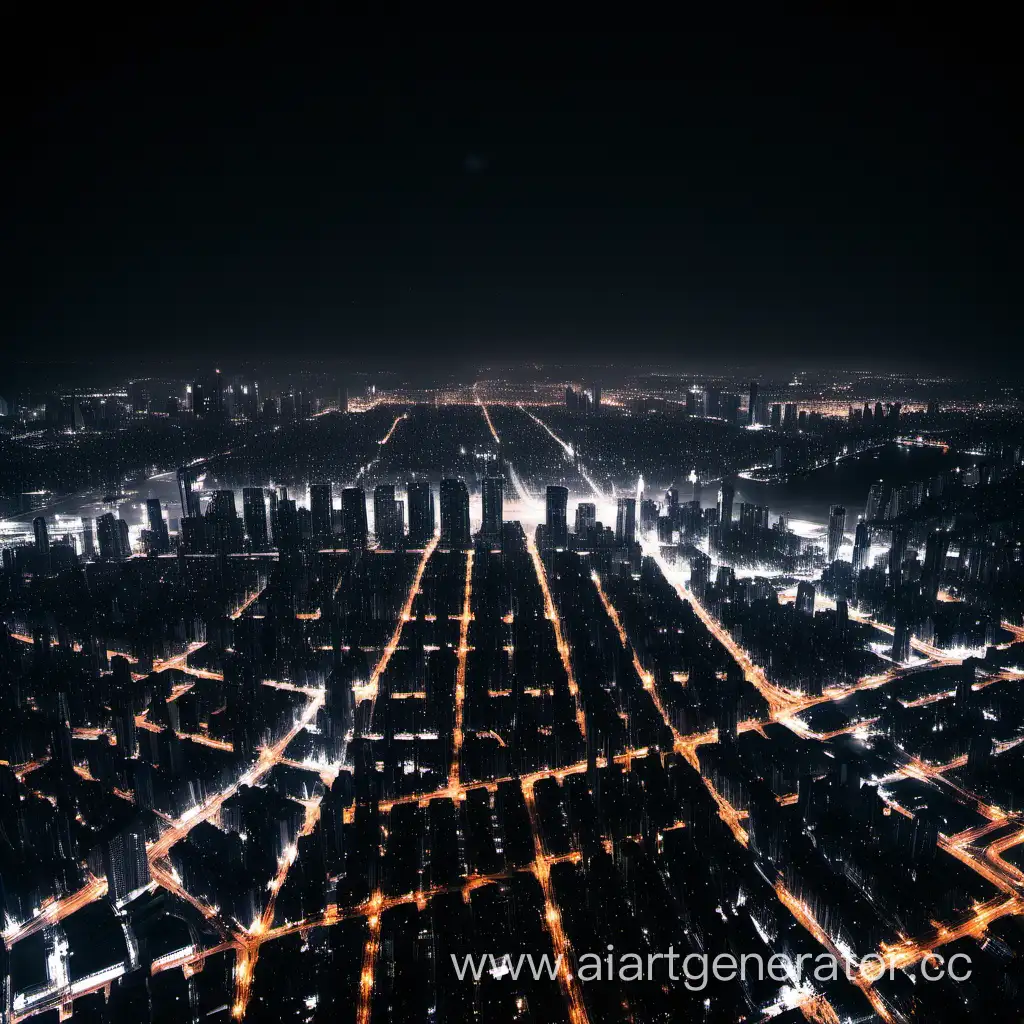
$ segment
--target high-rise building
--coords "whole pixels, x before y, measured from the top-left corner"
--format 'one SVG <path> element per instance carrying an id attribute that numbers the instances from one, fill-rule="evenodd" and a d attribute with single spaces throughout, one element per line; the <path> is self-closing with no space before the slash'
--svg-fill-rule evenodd
<path id="1" fill-rule="evenodd" d="M 500 477 L 487 477 L 483 480 L 482 489 L 482 521 L 481 534 L 488 539 L 497 539 L 501 538 L 503 519 L 503 488 L 504 480 Z"/>
<path id="2" fill-rule="evenodd" d="M 782 405 L 779 403 L 775 403 L 771 405 L 770 422 L 770 426 L 774 429 L 780 429 L 782 422 Z"/>
<path id="3" fill-rule="evenodd" d="M 124 902 L 130 896 L 148 885 L 150 881 L 149 863 L 147 858 L 145 830 L 140 822 L 134 822 L 113 835 L 103 846 L 104 869 L 107 876 L 109 896 L 116 905 Z"/>
<path id="4" fill-rule="evenodd" d="M 942 574 L 944 570 L 950 543 L 950 534 L 944 530 L 938 530 L 930 533 L 927 540 L 922 575 L 922 587 L 924 595 L 934 602 L 937 598 Z"/>
<path id="5" fill-rule="evenodd" d="M 908 541 L 907 531 L 902 527 L 892 529 L 892 542 L 889 554 L 888 566 L 891 584 L 898 588 L 902 581 L 903 563 L 906 556 Z"/>
<path id="6" fill-rule="evenodd" d="M 797 405 L 794 403 L 785 403 L 783 410 L 782 429 L 786 431 L 796 431 L 798 419 L 797 412 Z"/>
<path id="7" fill-rule="evenodd" d="M 861 519 L 856 526 L 852 566 L 855 574 L 868 567 L 868 562 L 870 551 L 870 531 L 865 520 Z"/>
<path id="8" fill-rule="evenodd" d="M 95 557 L 95 543 L 93 521 L 90 517 L 82 517 L 82 550 L 83 556 L 90 559 Z"/>
<path id="9" fill-rule="evenodd" d="M 152 550 L 162 554 L 170 551 L 170 540 L 167 525 L 164 519 L 160 499 L 155 497 L 147 500 L 147 510 L 148 524 L 151 537 L 150 544 Z"/>
<path id="10" fill-rule="evenodd" d="M 577 535 L 585 536 L 591 530 L 596 526 L 596 504 L 588 502 L 581 502 L 576 506 L 575 517 L 575 531 Z"/>
<path id="11" fill-rule="evenodd" d="M 798 584 L 795 604 L 797 615 L 813 616 L 816 592 L 814 585 L 810 582 L 805 580 Z"/>
<path id="12" fill-rule="evenodd" d="M 332 525 L 332 487 L 330 483 L 310 485 L 310 508 L 312 536 L 317 543 L 321 543 L 331 538 L 333 532 Z"/>
<path id="13" fill-rule="evenodd" d="M 365 548 L 368 540 L 368 527 L 365 492 L 362 487 L 349 487 L 342 490 L 342 518 L 346 544 L 351 549 Z"/>
<path id="14" fill-rule="evenodd" d="M 566 487 L 558 485 L 548 485 L 546 493 L 546 528 L 545 533 L 546 543 L 549 548 L 565 548 L 568 544 L 568 532 L 567 511 L 568 491 Z"/>
<path id="15" fill-rule="evenodd" d="M 468 489 L 464 482 L 458 479 L 442 479 L 440 486 L 440 518 L 441 522 L 440 543 L 442 548 L 457 550 L 469 549 L 471 543 Z"/>
<path id="16" fill-rule="evenodd" d="M 379 548 L 385 550 L 394 550 L 398 548 L 400 539 L 397 517 L 394 486 L 390 484 L 378 484 L 374 490 L 374 530 Z"/>
<path id="17" fill-rule="evenodd" d="M 50 545 L 46 520 L 42 515 L 33 519 L 33 528 L 37 557 L 44 570 L 48 571 L 50 564 Z"/>
<path id="18" fill-rule="evenodd" d="M 871 485 L 867 499 L 864 517 L 869 523 L 879 518 L 881 514 L 884 494 L 884 481 L 878 480 Z"/>
<path id="19" fill-rule="evenodd" d="M 719 523 L 724 533 L 731 528 L 733 516 L 734 497 L 735 493 L 734 486 L 727 481 L 723 481 L 720 487 L 718 499 Z"/>
<path id="20" fill-rule="evenodd" d="M 430 482 L 418 481 L 407 484 L 409 524 L 409 544 L 417 549 L 425 546 L 434 536 L 436 528 L 435 507 Z"/>
<path id="21" fill-rule="evenodd" d="M 836 560 L 844 538 L 846 522 L 846 507 L 839 505 L 832 505 L 830 511 L 827 535 L 827 558 L 829 563 Z"/>
<path id="22" fill-rule="evenodd" d="M 593 414 L 597 416 L 600 412 L 602 394 L 601 385 L 598 383 L 593 383 L 591 388 L 593 408 Z"/>
<path id="23" fill-rule="evenodd" d="M 196 517 L 200 515 L 200 507 L 199 494 L 197 490 L 197 477 L 195 471 L 189 467 L 180 467 L 177 476 L 182 513 L 182 517 Z"/>
<path id="24" fill-rule="evenodd" d="M 758 392 L 759 390 L 757 382 L 751 382 L 749 386 L 748 411 L 748 423 L 752 425 L 758 422 L 757 417 Z"/>
<path id="25" fill-rule="evenodd" d="M 620 544 L 633 544 L 636 539 L 636 498 L 619 497 L 617 504 L 616 525 L 616 541 Z"/>
<path id="26" fill-rule="evenodd" d="M 100 558 L 107 561 L 116 561 L 123 560 L 131 552 L 124 547 L 122 532 L 118 522 L 123 522 L 116 519 L 113 514 L 108 512 L 96 519 Z"/>
<path id="27" fill-rule="evenodd" d="M 243 491 L 243 519 L 245 533 L 252 551 L 266 551 L 269 546 L 265 493 L 262 487 L 245 487 Z"/>
<path id="28" fill-rule="evenodd" d="M 275 546 L 283 553 L 295 553 L 300 549 L 301 536 L 295 499 L 279 498 L 277 504 L 277 510 L 274 527 L 274 538 Z"/>
<path id="29" fill-rule="evenodd" d="M 911 651 L 911 628 L 906 614 L 901 608 L 896 611 L 893 645 L 891 652 L 892 659 L 898 663 L 903 663 L 909 660 Z"/>

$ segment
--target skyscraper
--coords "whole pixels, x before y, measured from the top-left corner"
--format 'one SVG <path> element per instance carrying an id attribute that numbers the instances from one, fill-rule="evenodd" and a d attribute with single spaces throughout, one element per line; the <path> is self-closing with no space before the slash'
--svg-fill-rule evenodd
<path id="1" fill-rule="evenodd" d="M 759 388 L 757 382 L 750 382 L 749 389 L 748 423 L 752 425 L 757 422 L 757 405 Z"/>
<path id="2" fill-rule="evenodd" d="M 134 821 L 116 833 L 103 844 L 104 867 L 108 884 L 108 894 L 115 904 L 119 904 L 150 883 L 150 873 L 146 850 L 145 830 L 140 822 Z"/>
<path id="3" fill-rule="evenodd" d="M 399 534 L 394 495 L 394 486 L 390 484 L 378 484 L 374 490 L 374 531 L 377 538 L 378 547 L 384 550 L 395 550 L 399 545 Z"/>
<path id="4" fill-rule="evenodd" d="M 867 499 L 864 518 L 869 522 L 873 521 L 879 518 L 882 510 L 882 502 L 884 495 L 884 483 L 881 479 L 871 485 Z"/>
<path id="5" fill-rule="evenodd" d="M 251 550 L 256 552 L 268 550 L 269 543 L 265 494 L 263 488 L 257 487 L 245 487 L 243 491 L 243 517 L 245 533 L 248 539 Z"/>
<path id="6" fill-rule="evenodd" d="M 568 543 L 567 503 L 568 497 L 568 491 L 566 487 L 558 485 L 548 485 L 546 492 L 546 528 L 545 535 L 547 546 L 551 548 L 566 548 Z"/>
<path id="7" fill-rule="evenodd" d="M 196 472 L 189 467 L 180 467 L 177 474 L 180 499 L 182 511 L 182 516 L 189 517 L 200 515 L 200 506 L 199 495 L 196 489 Z"/>
<path id="8" fill-rule="evenodd" d="M 503 488 L 504 480 L 500 477 L 488 477 L 483 480 L 482 491 L 482 521 L 481 534 L 488 539 L 496 539 L 501 538 L 503 518 Z"/>
<path id="9" fill-rule="evenodd" d="M 124 549 L 122 543 L 122 533 L 118 524 L 119 522 L 112 513 L 108 512 L 96 519 L 100 558 L 107 561 L 115 561 L 124 559 L 127 553 Z"/>
<path id="10" fill-rule="evenodd" d="M 617 504 L 616 527 L 616 541 L 621 544 L 633 544 L 636 539 L 636 498 L 619 497 Z"/>
<path id="11" fill-rule="evenodd" d="M 805 580 L 798 583 L 795 605 L 797 614 L 807 616 L 813 616 L 816 592 L 814 585 L 810 582 Z"/>
<path id="12" fill-rule="evenodd" d="M 50 564 L 50 545 L 45 517 L 40 516 L 33 519 L 33 527 L 35 542 L 35 546 L 39 562 L 42 566 L 44 571 L 48 571 Z"/>
<path id="13" fill-rule="evenodd" d="M 721 527 L 724 533 L 731 528 L 733 515 L 734 497 L 735 493 L 733 485 L 724 480 L 720 487 L 718 499 L 719 521 Z"/>
<path id="14" fill-rule="evenodd" d="M 346 544 L 350 549 L 365 548 L 368 540 L 368 528 L 365 493 L 362 487 L 348 487 L 342 491 L 342 518 Z"/>
<path id="15" fill-rule="evenodd" d="M 454 550 L 463 550 L 469 548 L 471 544 L 468 489 L 462 480 L 454 479 L 442 479 L 440 486 L 440 517 L 441 521 L 440 542 L 441 547 Z"/>
<path id="16" fill-rule="evenodd" d="M 87 558 L 91 558 L 95 557 L 95 542 L 93 520 L 88 517 L 83 517 L 82 522 L 82 540 L 83 556 Z"/>
<path id="17" fill-rule="evenodd" d="M 938 530 L 930 533 L 927 540 L 922 575 L 922 589 L 925 596 L 933 602 L 937 599 L 942 574 L 944 570 L 950 543 L 950 534 L 944 530 Z"/>
<path id="18" fill-rule="evenodd" d="M 853 573 L 858 573 L 868 566 L 868 562 L 870 550 L 870 532 L 866 522 L 862 518 L 856 526 L 853 556 Z"/>
<path id="19" fill-rule="evenodd" d="M 588 502 L 581 502 L 576 506 L 575 517 L 575 532 L 579 535 L 585 535 L 596 526 L 596 504 Z"/>
<path id="20" fill-rule="evenodd" d="M 893 660 L 899 663 L 903 663 L 909 660 L 911 651 L 911 628 L 905 612 L 901 609 L 897 609 L 895 620 L 894 638 L 891 653 Z"/>
<path id="21" fill-rule="evenodd" d="M 331 538 L 333 532 L 332 527 L 332 488 L 330 483 L 310 485 L 310 508 L 312 536 L 317 543 L 323 543 Z"/>
<path id="22" fill-rule="evenodd" d="M 414 547 L 423 547 L 434 537 L 436 526 L 435 508 L 430 483 L 425 481 L 409 482 L 407 488 L 409 523 L 409 543 Z"/>
<path id="23" fill-rule="evenodd" d="M 893 528 L 892 537 L 892 543 L 890 548 L 888 566 L 890 577 L 890 582 L 894 587 L 899 587 L 902 581 L 903 563 L 907 553 L 908 536 L 906 531 L 903 527 Z"/>
<path id="24" fill-rule="evenodd" d="M 602 394 L 601 385 L 598 383 L 592 383 L 592 389 L 593 414 L 598 415 L 600 412 Z"/>
<path id="25" fill-rule="evenodd" d="M 152 550 L 162 554 L 170 551 L 170 540 L 167 525 L 164 519 L 160 500 L 154 497 L 147 500 L 147 510 L 148 524 L 151 537 L 150 544 Z"/>
<path id="26" fill-rule="evenodd" d="M 827 558 L 829 563 L 835 561 L 844 538 L 846 522 L 846 508 L 840 505 L 832 505 L 829 516 L 827 538 Z"/>

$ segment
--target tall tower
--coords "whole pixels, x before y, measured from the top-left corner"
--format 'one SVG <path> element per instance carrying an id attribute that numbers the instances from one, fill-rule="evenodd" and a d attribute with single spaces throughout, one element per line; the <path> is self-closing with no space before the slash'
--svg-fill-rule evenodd
<path id="1" fill-rule="evenodd" d="M 428 481 L 408 482 L 407 489 L 409 524 L 409 543 L 414 547 L 423 547 L 434 537 L 436 526 L 435 507 L 431 487 Z"/>
<path id="2" fill-rule="evenodd" d="M 263 488 L 257 487 L 243 488 L 243 518 L 245 533 L 248 538 L 252 551 L 264 551 L 268 549 L 268 536 L 266 502 Z"/>
<path id="3" fill-rule="evenodd" d="M 870 550 L 870 532 L 866 522 L 862 518 L 856 526 L 853 556 L 853 573 L 858 573 L 868 566 L 868 562 Z"/>
<path id="4" fill-rule="evenodd" d="M 620 497 L 617 503 L 616 528 L 616 541 L 621 544 L 633 544 L 636 539 L 636 499 Z"/>
<path id="5" fill-rule="evenodd" d="M 384 550 L 395 550 L 399 543 L 399 530 L 394 490 L 394 486 L 390 484 L 378 484 L 374 490 L 374 529 L 379 547 Z"/>
<path id="6" fill-rule="evenodd" d="M 329 539 L 332 534 L 332 488 L 330 483 L 310 485 L 310 506 L 312 535 L 319 542 Z"/>
<path id="7" fill-rule="evenodd" d="M 457 479 L 442 479 L 440 486 L 441 536 L 440 541 L 441 547 L 456 550 L 466 550 L 471 544 L 469 506 L 469 495 L 464 481 Z"/>
<path id="8" fill-rule="evenodd" d="M 568 491 L 566 487 L 557 485 L 548 485 L 546 493 L 546 538 L 547 546 L 551 548 L 565 548 L 568 544 L 568 533 L 567 510 Z"/>
<path id="9" fill-rule="evenodd" d="M 170 540 L 167 525 L 163 517 L 162 508 L 159 498 L 154 497 L 146 500 L 148 523 L 151 536 L 151 549 L 159 553 L 167 553 L 170 549 Z"/>
<path id="10" fill-rule="evenodd" d="M 832 505 L 828 522 L 827 543 L 827 555 L 829 563 L 835 561 L 844 538 L 846 519 L 846 508 L 840 505 Z"/>
<path id="11" fill-rule="evenodd" d="M 500 477 L 487 477 L 483 480 L 482 491 L 482 521 L 481 534 L 488 539 L 500 539 L 502 531 L 503 515 L 503 490 L 504 480 Z"/>
<path id="12" fill-rule="evenodd" d="M 40 564 L 42 564 L 44 571 L 48 571 L 50 564 L 50 545 L 45 517 L 40 516 L 33 519 L 33 527 L 35 542 L 35 547 Z"/>
<path id="13" fill-rule="evenodd" d="M 189 467 L 180 467 L 177 474 L 179 493 L 183 517 L 196 517 L 200 515 L 200 506 L 199 495 L 196 489 L 197 480 L 195 471 Z"/>
<path id="14" fill-rule="evenodd" d="M 728 531 L 732 523 L 735 491 L 733 485 L 724 480 L 720 486 L 718 502 L 719 516 L 719 522 L 723 531 Z"/>
<path id="15" fill-rule="evenodd" d="M 757 404 L 759 388 L 757 382 L 751 382 L 749 386 L 749 394 L 748 423 L 752 425 L 757 422 Z"/>
<path id="16" fill-rule="evenodd" d="M 351 549 L 365 548 L 368 540 L 368 530 L 365 493 L 362 487 L 350 487 L 344 489 L 342 493 L 342 517 L 347 546 Z"/>

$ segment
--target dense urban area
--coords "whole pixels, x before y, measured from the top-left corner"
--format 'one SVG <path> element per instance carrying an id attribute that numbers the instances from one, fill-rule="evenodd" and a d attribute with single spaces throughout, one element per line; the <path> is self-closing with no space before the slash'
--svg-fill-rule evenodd
<path id="1" fill-rule="evenodd" d="M 1022 1017 L 1024 1010 L 1024 409 L 1018 386 L 862 373 L 692 374 L 593 367 L 484 368 L 464 380 L 404 381 L 397 375 L 223 368 L 179 376 L 54 378 L 0 397 L 0 1020 L 83 1024 L 491 1022 L 895 1022 Z M 695 983 L 656 956 L 668 952 L 782 955 L 787 970 Z M 587 952 L 655 956 L 653 973 L 592 980 L 576 966 Z M 925 969 L 960 955 L 968 976 L 931 980 Z M 515 965 L 547 953 L 559 969 L 539 977 Z M 494 955 L 486 970 L 459 975 L 465 956 Z M 846 968 L 829 976 L 815 969 L 824 952 Z"/>

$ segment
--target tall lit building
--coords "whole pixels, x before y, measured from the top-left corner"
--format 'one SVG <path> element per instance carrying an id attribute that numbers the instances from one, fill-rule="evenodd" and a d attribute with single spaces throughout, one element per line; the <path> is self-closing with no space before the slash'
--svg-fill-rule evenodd
<path id="1" fill-rule="evenodd" d="M 197 479 L 195 471 L 189 467 L 182 467 L 178 469 L 177 476 L 182 513 L 182 517 L 196 517 L 200 515 L 200 505 L 199 494 L 197 490 Z"/>
<path id="2" fill-rule="evenodd" d="M 351 549 L 365 548 L 368 540 L 368 527 L 365 492 L 362 487 L 349 487 L 342 490 L 342 518 L 346 544 Z"/>
<path id="3" fill-rule="evenodd" d="M 243 520 L 245 533 L 252 551 L 264 551 L 268 549 L 269 543 L 265 494 L 263 488 L 257 487 L 245 487 L 243 491 Z"/>
<path id="4" fill-rule="evenodd" d="M 757 422 L 757 408 L 759 388 L 757 382 L 751 382 L 749 386 L 748 411 L 748 423 L 752 425 Z"/>
<path id="5" fill-rule="evenodd" d="M 840 505 L 832 505 L 830 511 L 827 535 L 827 558 L 829 563 L 836 560 L 844 538 L 847 512 L 845 507 Z"/>
<path id="6" fill-rule="evenodd" d="M 458 479 L 442 479 L 440 486 L 440 518 L 441 522 L 440 539 L 440 547 L 455 550 L 464 550 L 471 546 L 469 506 L 469 496 L 465 483 Z"/>
<path id="7" fill-rule="evenodd" d="M 600 383 L 593 383 L 591 388 L 593 409 L 593 414 L 597 415 L 600 411 L 602 396 L 602 391 Z"/>
<path id="8" fill-rule="evenodd" d="M 547 546 L 551 548 L 565 548 L 568 544 L 568 530 L 567 511 L 568 491 L 566 487 L 558 485 L 548 485 L 546 492 L 546 528 L 545 535 Z"/>
<path id="9" fill-rule="evenodd" d="M 481 532 L 484 537 L 491 539 L 501 538 L 503 518 L 503 488 L 504 480 L 500 477 L 487 477 L 483 480 L 482 489 L 482 523 Z"/>
<path id="10" fill-rule="evenodd" d="M 853 555 L 853 570 L 855 574 L 868 567 L 868 561 L 870 553 L 870 531 L 865 520 L 861 519 L 856 526 Z"/>
<path id="11" fill-rule="evenodd" d="M 150 544 L 152 550 L 162 554 L 170 551 L 170 540 L 167 525 L 164 519 L 160 500 L 154 497 L 146 500 L 148 524 L 151 537 Z"/>
<path id="12" fill-rule="evenodd" d="M 884 483 L 881 479 L 871 485 L 867 499 L 864 517 L 869 523 L 879 518 L 882 511 L 882 505 L 884 494 Z"/>
<path id="13" fill-rule="evenodd" d="M 435 507 L 431 487 L 428 481 L 409 482 L 407 489 L 409 525 L 409 542 L 413 547 L 420 548 L 426 545 L 434 536 L 436 529 Z"/>
<path id="14" fill-rule="evenodd" d="M 723 481 L 719 490 L 718 502 L 719 518 L 719 522 L 723 532 L 727 531 L 731 528 L 733 516 L 733 511 L 735 491 L 733 485 L 727 481 Z"/>
<path id="15" fill-rule="evenodd" d="M 400 539 L 398 519 L 397 518 L 394 486 L 390 484 L 378 484 L 374 490 L 374 531 L 377 539 L 378 547 L 384 550 L 394 550 L 398 548 Z"/>
<path id="16" fill-rule="evenodd" d="M 147 857 L 145 829 L 140 822 L 134 822 L 113 835 L 103 846 L 104 867 L 108 884 L 108 895 L 115 904 L 120 904 L 133 894 L 146 887 L 151 879 Z"/>
<path id="17" fill-rule="evenodd" d="M 310 511 L 312 536 L 318 543 L 331 538 L 333 532 L 332 525 L 332 487 L 330 483 L 310 485 Z"/>
<path id="18" fill-rule="evenodd" d="M 636 498 L 619 497 L 617 504 L 616 525 L 616 541 L 621 544 L 633 544 L 636 539 Z"/>

